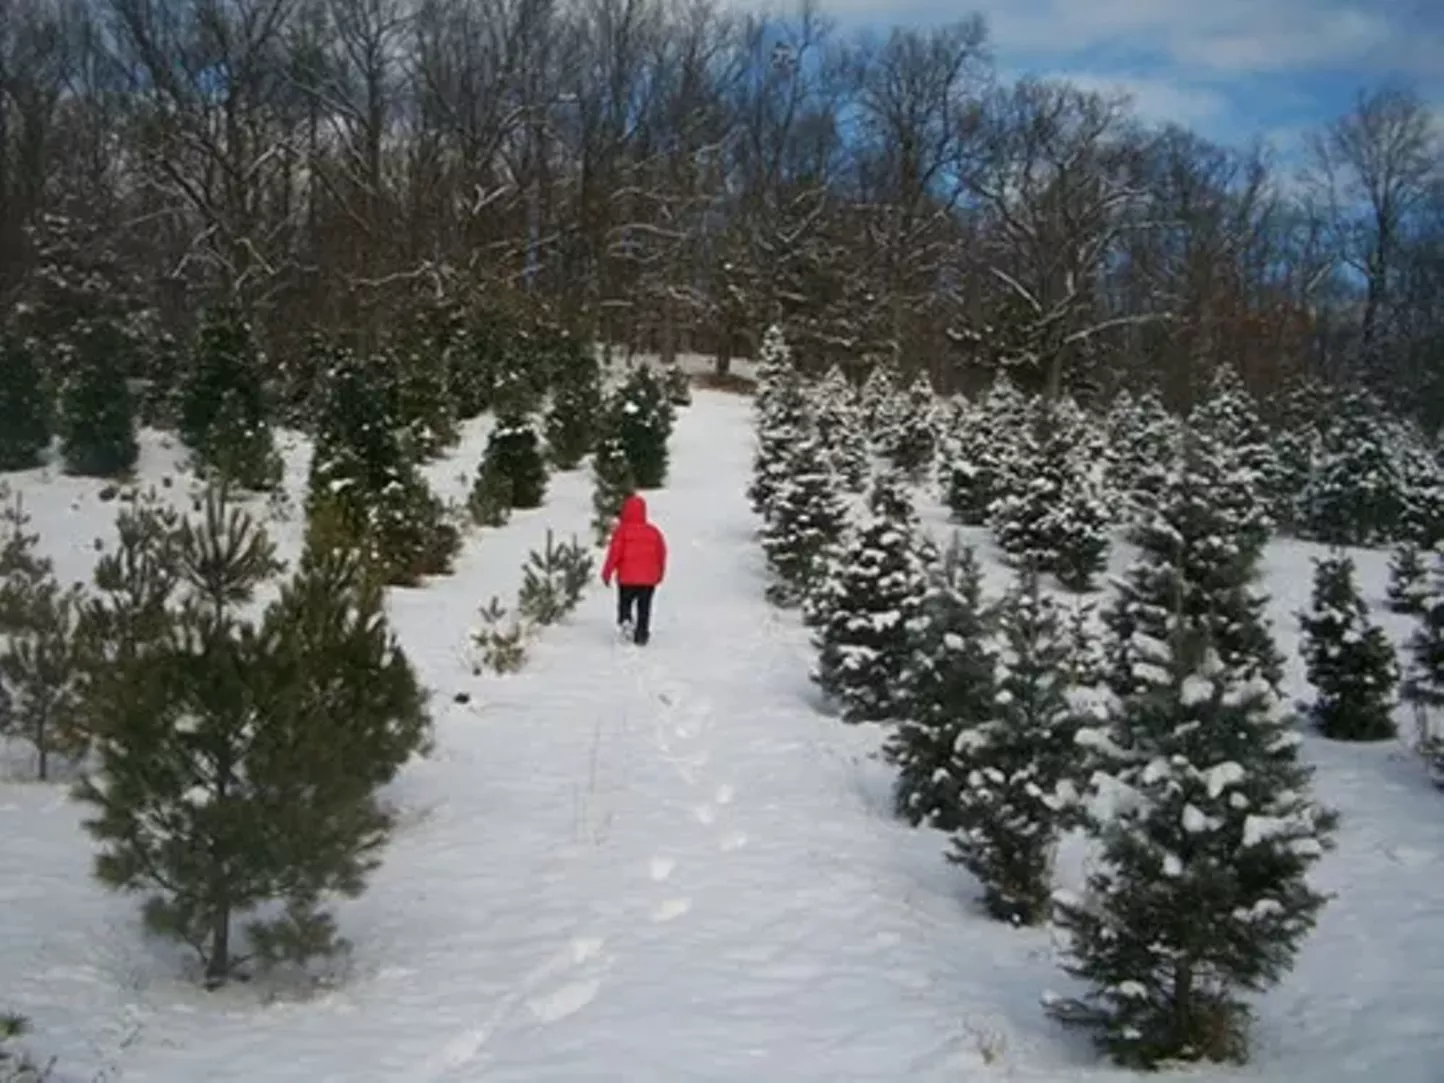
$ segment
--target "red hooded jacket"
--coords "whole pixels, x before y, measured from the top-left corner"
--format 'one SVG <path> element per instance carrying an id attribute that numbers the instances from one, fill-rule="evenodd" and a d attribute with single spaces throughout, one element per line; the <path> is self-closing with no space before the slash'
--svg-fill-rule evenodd
<path id="1" fill-rule="evenodd" d="M 664 580 L 667 552 L 663 533 L 646 518 L 646 504 L 642 497 L 634 494 L 625 498 L 620 511 L 620 521 L 611 538 L 601 573 L 603 583 L 609 585 L 614 573 L 619 584 L 629 586 L 654 586 Z"/>

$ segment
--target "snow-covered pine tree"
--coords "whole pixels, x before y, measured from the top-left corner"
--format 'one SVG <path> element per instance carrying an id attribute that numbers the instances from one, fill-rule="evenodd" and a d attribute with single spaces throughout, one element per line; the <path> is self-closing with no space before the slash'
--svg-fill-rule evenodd
<path id="1" fill-rule="evenodd" d="M 827 697 L 839 705 L 842 721 L 853 724 L 867 722 L 892 723 L 902 716 L 901 678 L 910 660 L 930 567 L 929 556 L 916 536 L 916 515 L 899 515 L 903 509 L 911 513 L 899 476 L 885 471 L 874 480 L 867 517 L 849 537 L 816 593 L 819 624 L 814 642 L 819 652 L 813 678 Z"/>
<path id="2" fill-rule="evenodd" d="M 1306 880 L 1306 872 L 1330 843 L 1336 817 L 1310 799 L 1310 770 L 1298 762 L 1298 736 L 1266 682 L 1243 676 L 1213 649 L 1213 628 L 1186 615 L 1183 599 L 1188 571 L 1177 564 L 1170 575 L 1174 597 L 1159 609 L 1160 635 L 1134 635 L 1139 687 L 1112 707 L 1103 727 L 1079 732 L 1100 772 L 1127 798 L 1091 827 L 1101 845 L 1101 859 L 1081 898 L 1068 892 L 1055 893 L 1055 920 L 1068 936 L 1066 971 L 1091 987 L 1080 999 L 1048 998 L 1050 1010 L 1063 1021 L 1088 1026 L 1115 1060 L 1130 1067 L 1155 1068 L 1176 1060 L 1242 1060 L 1246 1056 L 1249 1010 L 1242 997 L 1279 981 L 1326 900 Z M 1152 588 L 1160 567 L 1150 560 L 1131 573 L 1140 593 Z M 1184 531 L 1184 548 L 1207 543 L 1207 534 Z"/>
<path id="3" fill-rule="evenodd" d="M 1389 566 L 1389 577 L 1386 593 L 1389 607 L 1392 612 L 1413 615 L 1421 612 L 1429 593 L 1427 553 L 1416 542 L 1404 541 L 1394 550 Z"/>
<path id="4" fill-rule="evenodd" d="M 925 372 L 918 372 L 902 393 L 896 396 L 895 405 L 882 428 L 877 433 L 878 449 L 891 465 L 911 481 L 921 481 L 929 472 L 937 452 L 938 412 L 937 396 Z"/>
<path id="5" fill-rule="evenodd" d="M 1035 432 L 1019 439 L 1020 456 L 1016 467 L 1021 475 L 1015 491 L 998 499 L 990 510 L 990 520 L 999 546 L 1022 566 L 1053 574 L 1066 589 L 1081 591 L 1090 590 L 1095 575 L 1105 567 L 1110 544 L 1110 515 L 1101 488 L 1096 452 L 1089 450 L 1089 419 L 1066 399 L 1056 403 L 1037 420 Z"/>
<path id="6" fill-rule="evenodd" d="M 385 374 L 377 371 L 374 361 L 364 361 L 348 349 L 332 347 L 316 337 L 309 345 L 317 371 L 323 373 L 322 396 L 316 407 L 316 434 L 307 493 L 307 548 L 360 548 L 387 585 L 415 585 L 423 576 L 447 574 L 461 543 L 460 534 L 406 450 L 386 392 Z"/>
<path id="7" fill-rule="evenodd" d="M 1432 446 L 1416 424 L 1395 421 L 1393 425 L 1392 456 L 1397 464 L 1403 490 L 1403 500 L 1397 537 L 1414 541 L 1427 549 L 1444 540 L 1444 447 Z"/>
<path id="8" fill-rule="evenodd" d="M 1168 413 L 1158 393 L 1150 389 L 1136 396 L 1121 392 L 1109 412 L 1105 423 L 1110 447 L 1108 462 L 1107 487 L 1121 505 L 1121 518 L 1129 522 L 1136 522 L 1149 515 L 1157 495 L 1148 489 L 1150 482 L 1158 478 L 1155 467 L 1173 460 L 1181 432 L 1179 422 Z"/>
<path id="9" fill-rule="evenodd" d="M 1009 492 L 1018 474 L 1014 462 L 1022 442 L 1030 438 L 1034 408 L 1011 380 L 1004 376 L 997 378 L 978 403 L 962 412 L 960 421 L 947 442 L 940 468 L 944 499 L 955 522 L 968 526 L 986 526 L 991 505 Z"/>
<path id="10" fill-rule="evenodd" d="M 127 378 L 134 345 L 124 328 L 113 318 L 104 313 L 78 323 L 67 333 L 62 368 L 65 374 L 59 393 L 59 425 L 62 455 L 67 474 L 96 477 L 118 477 L 131 471 L 139 457 L 134 403 Z"/>
<path id="11" fill-rule="evenodd" d="M 575 469 L 595 446 L 605 403 L 601 378 L 601 367 L 594 350 L 570 337 L 568 355 L 561 360 L 552 389 L 550 405 L 545 421 L 545 435 L 550 458 L 557 469 L 565 471 Z"/>
<path id="12" fill-rule="evenodd" d="M 1189 427 L 1212 443 L 1224 461 L 1225 469 L 1236 477 L 1241 484 L 1230 488 L 1220 497 L 1240 501 L 1239 513 L 1247 520 L 1238 541 L 1256 555 L 1261 555 L 1275 525 L 1270 511 L 1278 503 L 1280 491 L 1280 468 L 1272 448 L 1270 434 L 1260 419 L 1256 404 L 1232 366 L 1225 364 L 1216 367 L 1211 375 L 1207 394 L 1188 418 Z"/>
<path id="13" fill-rule="evenodd" d="M 982 599 L 980 570 L 974 550 L 963 545 L 956 534 L 929 584 L 923 600 L 915 647 L 901 676 L 901 700 L 906 706 L 883 747 L 884 757 L 899 770 L 894 792 L 896 813 L 914 826 L 927 825 L 946 832 L 956 829 L 960 780 L 947 771 L 961 732 L 988 719 L 994 705 L 996 649 L 990 640 L 993 618 Z"/>
<path id="14" fill-rule="evenodd" d="M 971 871 L 984 886 L 983 903 L 991 916 L 1014 924 L 1033 925 L 1049 916 L 1054 851 L 1062 831 L 1077 823 L 1083 759 L 1075 743 L 1082 716 L 1071 701 L 1068 680 L 1074 653 L 1061 607 L 1041 592 L 1037 574 L 1025 570 L 997 609 L 1002 648 L 995 676 L 995 695 L 972 725 L 959 730 L 953 754 L 943 768 L 955 798 L 952 846 L 947 858 Z"/>
<path id="15" fill-rule="evenodd" d="M 434 460 L 456 445 L 461 437 L 456 397 L 451 386 L 451 369 L 443 346 L 422 327 L 417 327 L 385 352 L 391 374 L 396 416 L 402 430 L 408 456 L 418 461 Z"/>
<path id="16" fill-rule="evenodd" d="M 76 786 L 76 797 L 94 810 L 86 826 L 101 846 L 95 873 L 109 888 L 150 893 L 143 913 L 151 930 L 190 945 L 200 957 L 208 987 L 226 983 L 240 963 L 235 922 L 266 904 L 282 903 L 278 915 L 250 923 L 249 948 L 263 963 L 308 960 L 340 948 L 331 917 L 319 909 L 327 894 L 358 895 L 392 824 L 376 793 L 425 742 L 430 729 L 420 682 L 387 627 L 382 595 L 356 552 L 312 551 L 257 625 L 240 616 L 258 588 L 281 569 L 263 529 L 212 489 L 200 520 L 169 527 L 145 507 L 121 513 L 119 550 L 101 559 L 85 619 L 95 659 L 81 712 L 97 742 L 98 770 Z"/>
<path id="17" fill-rule="evenodd" d="M 862 492 L 870 476 L 866 431 L 857 402 L 857 395 L 839 366 L 833 366 L 814 389 L 812 407 L 813 424 L 826 449 L 833 468 L 844 486 L 850 491 Z"/>
<path id="18" fill-rule="evenodd" d="M 1416 715 L 1419 751 L 1428 764 L 1436 784 L 1444 788 L 1444 543 L 1440 543 L 1434 554 L 1428 593 L 1419 612 L 1417 626 L 1409 641 L 1410 663 L 1403 697 L 1413 705 Z"/>
<path id="19" fill-rule="evenodd" d="M 793 383 L 799 376 L 793 358 L 791 348 L 781 327 L 773 323 L 764 332 L 758 353 L 755 369 L 757 387 L 754 396 L 754 423 L 759 429 L 773 412 L 773 401 L 783 388 Z"/>
<path id="20" fill-rule="evenodd" d="M 619 439 L 613 435 L 600 438 L 592 457 L 592 473 L 593 483 L 592 506 L 593 513 L 592 526 L 594 539 L 598 545 L 606 546 L 618 520 L 624 500 L 636 490 L 630 462 Z"/>
<path id="21" fill-rule="evenodd" d="M 52 404 L 34 344 L 24 341 L 20 335 L 0 326 L 0 471 L 26 470 L 39 466 L 51 442 Z"/>
<path id="22" fill-rule="evenodd" d="M 864 425 L 870 444 L 876 441 L 879 435 L 890 430 L 896 421 L 901 396 L 898 375 L 893 360 L 882 356 L 873 356 L 867 369 L 867 374 L 859 391 L 858 401 Z"/>
<path id="23" fill-rule="evenodd" d="M 1114 695 L 1125 698 L 1144 686 L 1146 674 L 1139 672 L 1135 646 L 1144 640 L 1165 641 L 1177 605 L 1185 619 L 1208 630 L 1211 648 L 1242 681 L 1258 676 L 1276 690 L 1283 677 L 1283 662 L 1266 619 L 1267 598 L 1253 589 L 1258 557 L 1251 547 L 1251 518 L 1264 512 L 1242 498 L 1252 484 L 1247 474 L 1230 473 L 1228 463 L 1209 440 L 1190 433 L 1170 461 L 1153 468 L 1155 479 L 1145 481 L 1158 496 L 1152 515 L 1134 531 L 1133 540 L 1140 550 L 1139 559 L 1119 586 L 1113 603 L 1102 616 L 1111 633 L 1106 647 L 1105 680 Z"/>
<path id="24" fill-rule="evenodd" d="M 1395 733 L 1392 711 L 1398 674 L 1393 645 L 1380 627 L 1370 622 L 1367 606 L 1358 591 L 1353 560 L 1341 553 L 1316 561 L 1310 610 L 1298 615 L 1303 638 L 1301 646 L 1309 681 L 1317 693 L 1310 715 L 1325 736 L 1337 740 L 1369 741 L 1390 739 Z"/>
<path id="25" fill-rule="evenodd" d="M 766 410 L 758 413 L 756 421 L 756 448 L 753 461 L 752 475 L 747 494 L 754 513 L 766 517 L 770 503 L 778 486 L 785 477 L 788 449 L 812 429 L 812 423 L 800 380 L 794 377 L 784 377 L 772 393 Z"/>
<path id="26" fill-rule="evenodd" d="M 189 364 L 183 368 L 177 397 L 180 436 L 194 454 L 201 471 L 245 489 L 267 490 L 279 483 L 284 467 L 275 446 L 262 374 L 263 361 L 250 324 L 236 305 L 222 302 L 210 307 L 203 315 L 190 352 Z"/>
<path id="27" fill-rule="evenodd" d="M 1352 392 L 1338 397 L 1328 423 L 1323 427 L 1320 454 L 1300 499 L 1301 529 L 1308 536 L 1329 545 L 1364 546 L 1386 544 L 1398 538 L 1407 500 L 1406 484 L 1391 448 L 1390 432 L 1380 404 L 1364 392 Z"/>
<path id="28" fill-rule="evenodd" d="M 548 477 L 540 439 L 534 420 L 524 414 L 500 413 L 490 434 L 479 471 L 488 474 L 493 471 L 506 479 L 510 508 L 525 509 L 540 507 L 545 499 Z"/>
<path id="29" fill-rule="evenodd" d="M 770 601 L 785 606 L 798 604 L 810 594 L 827 571 L 848 524 L 848 508 L 819 436 L 806 432 L 790 448 L 781 480 L 773 494 L 760 542 L 775 578 L 766 591 Z"/>
<path id="30" fill-rule="evenodd" d="M 1332 413 L 1332 395 L 1325 386 L 1312 379 L 1294 380 L 1268 402 L 1273 431 L 1271 437 L 1278 468 L 1276 506 L 1270 512 L 1282 529 L 1296 534 L 1300 531 L 1303 514 L 1302 500 L 1315 469 L 1322 459 L 1322 424 Z"/>
<path id="31" fill-rule="evenodd" d="M 669 461 L 668 445 L 675 417 L 675 408 L 670 404 L 659 380 L 646 364 L 633 367 L 607 407 L 607 431 L 617 437 L 627 454 L 633 476 L 639 489 L 656 489 L 665 485 Z"/>

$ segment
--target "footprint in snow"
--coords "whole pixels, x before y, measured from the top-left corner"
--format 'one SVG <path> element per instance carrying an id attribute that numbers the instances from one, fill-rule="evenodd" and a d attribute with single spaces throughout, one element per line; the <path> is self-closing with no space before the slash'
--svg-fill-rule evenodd
<path id="1" fill-rule="evenodd" d="M 656 882 L 663 882 L 669 878 L 675 867 L 676 861 L 669 857 L 659 855 L 652 858 L 650 864 L 650 875 L 652 880 Z"/>
<path id="2" fill-rule="evenodd" d="M 664 901 L 655 908 L 652 913 L 652 919 L 654 923 L 665 923 L 676 919 L 686 914 L 691 910 L 692 904 L 691 900 L 687 898 L 679 898 Z"/>

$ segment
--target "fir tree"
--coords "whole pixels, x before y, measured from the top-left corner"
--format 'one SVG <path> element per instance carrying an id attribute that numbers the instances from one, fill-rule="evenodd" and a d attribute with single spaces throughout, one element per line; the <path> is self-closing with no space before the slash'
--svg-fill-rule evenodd
<path id="1" fill-rule="evenodd" d="M 436 459 L 460 440 L 460 430 L 455 397 L 450 381 L 451 375 L 444 348 L 425 327 L 415 327 L 394 346 L 386 351 L 387 369 L 392 375 L 391 391 L 395 401 L 394 410 L 408 458 L 420 461 Z"/>
<path id="2" fill-rule="evenodd" d="M 827 578 L 816 590 L 821 610 L 825 614 L 814 640 L 820 654 L 813 677 L 825 694 L 839 705 L 843 722 L 897 722 L 903 708 L 899 684 L 912 654 L 912 639 L 927 587 L 928 561 L 915 535 L 916 517 L 899 517 L 898 510 L 907 506 L 896 477 L 884 473 L 877 478 L 869 498 L 869 515 L 843 546 Z"/>
<path id="3" fill-rule="evenodd" d="M 181 438 L 193 450 L 203 470 L 244 488 L 262 490 L 274 487 L 282 476 L 282 463 L 275 449 L 261 371 L 262 361 L 249 323 L 234 305 L 222 304 L 210 308 L 203 317 L 178 392 L 178 420 Z"/>
<path id="4" fill-rule="evenodd" d="M 765 517 L 776 489 L 786 477 L 788 450 L 812 428 L 800 381 L 793 377 L 781 384 L 771 396 L 767 410 L 758 414 L 756 421 L 756 448 L 753 461 L 752 476 L 747 495 L 754 512 Z"/>
<path id="5" fill-rule="evenodd" d="M 43 454 L 50 447 L 52 411 L 48 390 L 34 345 L 25 341 L 16 333 L 0 327 L 0 471 L 27 470 L 41 465 Z"/>
<path id="6" fill-rule="evenodd" d="M 1125 651 L 1135 659 L 1133 689 L 1108 709 L 1104 726 L 1079 732 L 1099 772 L 1129 797 L 1090 828 L 1101 844 L 1101 861 L 1083 896 L 1055 893 L 1055 918 L 1070 940 L 1065 971 L 1092 987 L 1083 999 L 1049 1001 L 1059 1019 L 1094 1029 L 1099 1044 L 1123 1065 L 1152 1068 L 1175 1060 L 1244 1059 L 1249 1012 L 1240 995 L 1265 988 L 1281 977 L 1326 899 L 1307 885 L 1304 874 L 1329 843 L 1336 817 L 1310 801 L 1309 770 L 1298 763 L 1298 738 L 1270 687 L 1216 650 L 1220 625 L 1210 614 L 1241 611 L 1238 583 L 1197 580 L 1187 555 L 1214 547 L 1218 535 L 1204 516 L 1185 515 L 1177 489 L 1168 500 L 1176 539 L 1172 563 L 1151 554 L 1129 571 L 1130 596 L 1154 598 L 1145 628 L 1113 620 L 1112 633 L 1132 641 Z M 1210 594 L 1215 604 L 1190 603 L 1189 595 Z"/>
<path id="7" fill-rule="evenodd" d="M 878 438 L 879 448 L 892 465 L 910 479 L 919 480 L 931 465 L 937 450 L 937 400 L 932 386 L 925 373 L 919 373 L 898 400 Z"/>
<path id="8" fill-rule="evenodd" d="M 875 441 L 883 434 L 889 432 L 895 424 L 899 413 L 899 395 L 898 376 L 891 359 L 874 357 L 859 393 L 859 404 L 865 427 L 869 434 L 870 440 Z"/>
<path id="9" fill-rule="evenodd" d="M 825 447 L 832 466 L 844 486 L 850 491 L 860 492 L 865 488 L 870 472 L 865 428 L 857 405 L 855 392 L 840 368 L 833 366 L 817 386 L 813 398 L 812 416 L 814 428 Z"/>
<path id="10" fill-rule="evenodd" d="M 424 745 L 429 725 L 419 684 L 386 625 L 381 593 L 354 553 L 313 552 L 256 625 L 239 615 L 260 587 L 280 570 L 270 541 L 249 517 L 212 489 L 201 520 L 169 528 L 122 513 L 120 550 L 101 559 L 87 619 L 96 660 L 82 710 L 97 741 L 98 771 L 77 785 L 75 796 L 95 810 L 86 826 L 101 845 L 95 873 L 116 890 L 150 892 L 144 915 L 151 930 L 190 944 L 202 961 L 207 986 L 221 985 L 243 961 L 233 945 L 236 920 L 266 904 L 281 903 L 276 915 L 249 925 L 249 949 L 262 963 L 303 962 L 341 947 L 331 918 L 318 908 L 327 894 L 358 895 L 391 825 L 375 794 Z"/>
<path id="11" fill-rule="evenodd" d="M 763 418 L 770 416 L 773 408 L 773 399 L 784 386 L 794 383 L 798 376 L 790 347 L 780 326 L 772 324 L 764 332 L 758 353 L 755 371 L 757 387 L 753 402 L 755 423 L 760 424 Z"/>
<path id="12" fill-rule="evenodd" d="M 790 448 L 780 483 L 773 494 L 761 544 L 776 580 L 768 587 L 768 598 L 778 605 L 794 605 L 810 594 L 828 570 L 831 555 L 842 538 L 848 521 L 848 508 L 843 499 L 836 478 L 827 461 L 821 439 L 811 434 L 801 436 Z"/>
<path id="13" fill-rule="evenodd" d="M 1120 392 L 1105 421 L 1110 450 L 1108 460 L 1107 487 L 1120 501 L 1123 518 L 1135 522 L 1145 519 L 1151 512 L 1158 495 L 1149 487 L 1159 476 L 1157 468 L 1175 458 L 1180 436 L 1180 426 L 1165 408 L 1157 392 L 1150 390 L 1136 397 Z"/>
<path id="14" fill-rule="evenodd" d="M 526 509 L 540 507 L 544 501 L 548 478 L 540 441 L 534 423 L 524 415 L 500 414 L 489 436 L 480 472 L 489 476 L 494 473 L 506 479 L 511 508 Z"/>
<path id="15" fill-rule="evenodd" d="M 545 421 L 545 432 L 549 455 L 556 468 L 564 471 L 575 469 L 595 445 L 604 405 L 600 366 L 593 351 L 569 339 L 573 346 L 562 363 L 552 394 L 550 406 Z"/>
<path id="16" fill-rule="evenodd" d="M 1427 549 L 1444 540 L 1444 448 L 1432 447 L 1416 426 L 1395 421 L 1392 456 L 1397 464 L 1403 497 L 1396 537 L 1414 541 Z"/>
<path id="17" fill-rule="evenodd" d="M 1413 615 L 1421 612 L 1428 596 L 1428 567 L 1425 553 L 1418 544 L 1406 540 L 1396 548 L 1389 565 L 1389 578 L 1386 594 L 1390 610 L 1396 613 Z"/>
<path id="18" fill-rule="evenodd" d="M 984 886 L 983 902 L 992 917 L 1016 924 L 1033 925 L 1048 916 L 1054 851 L 1061 832 L 1075 822 L 1082 768 L 1075 742 L 1081 716 L 1070 701 L 1067 680 L 1073 655 L 1062 610 L 1040 592 L 1037 575 L 1025 570 L 998 610 L 1003 649 L 993 698 L 960 734 L 945 768 L 955 797 L 951 859 L 971 871 Z"/>
<path id="19" fill-rule="evenodd" d="M 1444 714 L 1444 542 L 1436 550 L 1429 591 L 1419 611 L 1417 628 L 1409 639 L 1410 666 L 1403 697 L 1413 705 L 1416 712 L 1419 750 L 1429 765 L 1437 784 L 1444 786 Z"/>
<path id="20" fill-rule="evenodd" d="M 1128 577 L 1119 584 L 1114 603 L 1103 615 L 1111 634 L 1106 650 L 1105 679 L 1112 692 L 1120 697 L 1130 696 L 1146 684 L 1134 648 L 1141 638 L 1164 641 L 1177 605 L 1184 618 L 1203 627 L 1222 662 L 1243 681 L 1258 677 L 1275 689 L 1282 679 L 1283 660 L 1276 647 L 1265 614 L 1267 599 L 1252 589 L 1258 558 L 1251 545 L 1250 517 L 1262 513 L 1239 496 L 1248 491 L 1249 479 L 1230 473 L 1211 442 L 1192 435 L 1174 460 L 1154 468 L 1155 480 L 1147 482 L 1157 494 L 1156 508 L 1132 536 L 1141 557 Z"/>
<path id="21" fill-rule="evenodd" d="M 1358 594 L 1352 559 L 1342 554 L 1316 561 L 1311 610 L 1299 615 L 1308 677 L 1317 694 L 1311 717 L 1326 737 L 1338 740 L 1384 740 L 1394 736 L 1393 697 L 1398 675 L 1393 646 L 1382 630 L 1369 621 L 1367 606 Z"/>
<path id="22" fill-rule="evenodd" d="M 124 475 L 133 468 L 139 457 L 134 404 L 126 376 L 132 344 L 121 326 L 111 318 L 99 317 L 79 322 L 69 333 L 69 353 L 64 365 L 66 376 L 61 388 L 59 406 L 61 449 L 66 471 L 73 475 L 110 478 Z"/>
<path id="23" fill-rule="evenodd" d="M 654 373 L 645 365 L 636 365 L 613 397 L 608 409 L 608 431 L 618 439 L 627 455 L 638 489 L 662 488 L 666 481 L 669 459 L 668 445 L 674 420 L 674 411 Z"/>
<path id="24" fill-rule="evenodd" d="M 942 471 L 945 500 L 956 523 L 971 526 L 987 525 L 991 506 L 1005 494 L 1011 481 L 1012 461 L 1020 441 L 1026 439 L 1031 430 L 1032 409 L 1014 384 L 1005 378 L 999 378 L 979 403 L 965 412 L 946 448 Z"/>
<path id="25" fill-rule="evenodd" d="M 1344 396 L 1335 406 L 1331 420 L 1324 429 L 1319 458 L 1300 499 L 1303 531 L 1310 537 L 1329 545 L 1362 546 L 1385 544 L 1398 537 L 1407 499 L 1406 483 L 1391 451 L 1389 435 L 1379 405 L 1365 394 Z"/>
<path id="26" fill-rule="evenodd" d="M 924 824 L 949 833 L 957 828 L 960 780 L 947 771 L 961 734 L 990 717 L 997 689 L 995 675 L 997 651 L 989 639 L 994 618 L 982 601 L 980 572 L 975 553 L 955 536 L 923 598 L 915 648 L 901 676 L 901 698 L 907 707 L 883 746 L 884 757 L 899 770 L 894 792 L 896 812 L 914 826 Z"/>
<path id="27" fill-rule="evenodd" d="M 636 488 L 630 461 L 619 439 L 613 435 L 602 439 L 592 457 L 593 494 L 592 499 L 593 518 L 592 523 L 594 539 L 598 545 L 606 545 L 617 523 L 621 508 L 626 498 L 634 493 Z"/>

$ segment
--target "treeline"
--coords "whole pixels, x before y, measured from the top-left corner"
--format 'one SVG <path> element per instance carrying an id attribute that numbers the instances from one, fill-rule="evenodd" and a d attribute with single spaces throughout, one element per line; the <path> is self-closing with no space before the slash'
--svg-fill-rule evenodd
<path id="1" fill-rule="evenodd" d="M 1353 110 L 1316 134 L 1307 177 L 1282 177 L 1262 149 L 1221 147 L 1181 128 L 1145 126 L 1125 104 L 1063 84 L 996 80 L 980 20 L 872 37 L 843 35 L 807 7 L 787 17 L 748 16 L 695 0 L 11 0 L 0 13 L 0 288 L 12 306 L 43 285 L 50 232 L 64 225 L 176 333 L 215 291 L 235 291 L 277 362 L 300 353 L 306 329 L 347 330 L 363 352 L 420 297 L 521 294 L 578 333 L 667 353 L 753 354 L 756 328 L 782 321 L 802 360 L 858 364 L 888 355 L 952 388 L 979 383 L 1000 366 L 1041 389 L 1158 380 L 1170 406 L 1187 409 L 1208 371 L 1227 362 L 1258 392 L 1298 373 L 1368 379 L 1377 389 L 1439 421 L 1444 409 L 1444 175 L 1427 108 L 1407 91 L 1364 92 Z"/>

